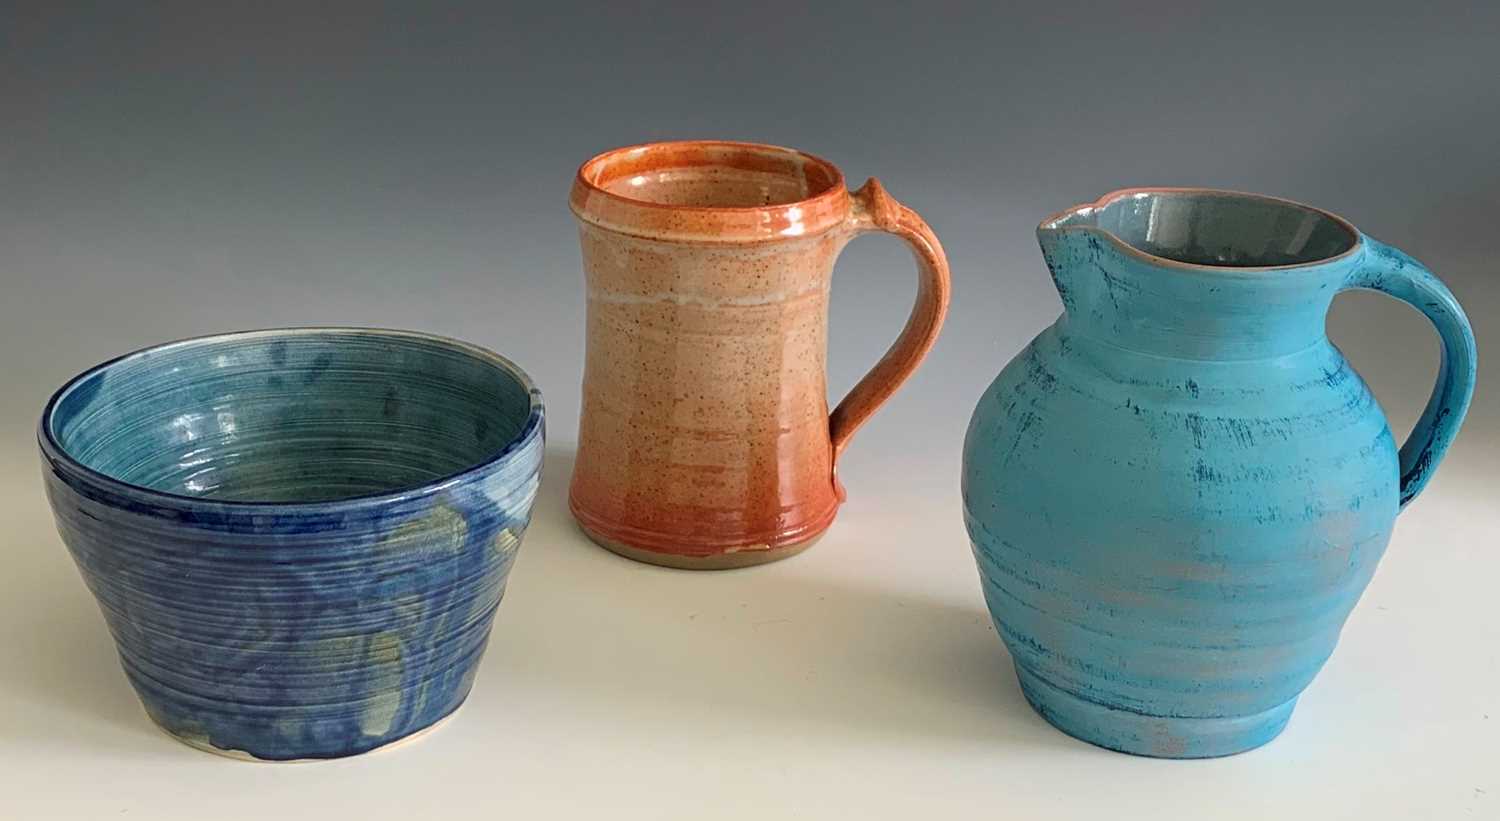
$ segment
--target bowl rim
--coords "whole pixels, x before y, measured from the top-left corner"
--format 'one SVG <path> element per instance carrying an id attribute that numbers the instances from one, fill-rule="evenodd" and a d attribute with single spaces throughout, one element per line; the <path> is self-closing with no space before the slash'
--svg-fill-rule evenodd
<path id="1" fill-rule="evenodd" d="M 136 349 L 99 363 L 70 378 L 50 396 L 43 409 L 38 426 L 38 442 L 45 458 L 58 473 L 67 472 L 123 498 L 156 506 L 201 510 L 238 511 L 260 513 L 319 513 L 413 501 L 432 496 L 494 470 L 542 433 L 545 410 L 541 392 L 529 375 L 513 361 L 489 349 L 456 338 L 421 331 L 359 326 L 291 326 L 227 332 L 187 337 Z M 121 480 L 84 464 L 67 452 L 54 436 L 50 422 L 59 402 L 84 380 L 131 359 L 174 349 L 234 340 L 271 339 L 279 337 L 304 337 L 320 335 L 359 335 L 436 343 L 476 358 L 503 371 L 529 394 L 528 416 L 517 433 L 498 450 L 460 470 L 417 485 L 338 498 L 313 501 L 230 500 L 205 498 L 155 489 Z"/>

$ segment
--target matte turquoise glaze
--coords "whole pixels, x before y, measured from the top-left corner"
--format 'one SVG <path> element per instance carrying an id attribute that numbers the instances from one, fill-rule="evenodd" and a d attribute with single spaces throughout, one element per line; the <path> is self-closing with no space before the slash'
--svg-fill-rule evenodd
<path id="1" fill-rule="evenodd" d="M 987 601 L 1028 699 L 1043 717 L 1071 735 L 1111 749 L 1160 757 L 1204 757 L 1235 753 L 1266 743 L 1284 727 L 1297 698 L 1331 654 L 1345 620 L 1376 569 L 1400 509 L 1421 491 L 1460 426 L 1474 387 L 1476 352 L 1468 321 L 1448 290 L 1420 264 L 1325 212 L 1270 198 L 1202 190 L 1120 191 L 1051 218 L 1037 232 L 1065 312 L 1006 367 L 979 401 L 966 437 L 963 482 L 965 516 Z M 1417 426 L 1399 453 L 1383 414 L 1367 386 L 1325 335 L 1325 315 L 1335 294 L 1347 288 L 1372 288 L 1408 302 L 1435 323 L 1444 353 L 1436 389 Z"/>

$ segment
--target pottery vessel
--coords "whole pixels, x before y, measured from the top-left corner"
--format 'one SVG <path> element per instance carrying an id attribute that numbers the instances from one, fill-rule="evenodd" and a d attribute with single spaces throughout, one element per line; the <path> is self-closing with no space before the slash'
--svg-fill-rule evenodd
<path id="1" fill-rule="evenodd" d="M 1042 716 L 1070 735 L 1116 750 L 1161 757 L 1205 757 L 1235 753 L 1267 742 L 1285 726 L 1298 697 L 1333 650 L 1342 625 L 1377 567 L 1399 510 L 1424 488 L 1464 418 L 1475 380 L 1475 341 L 1463 312 L 1446 287 L 1410 256 L 1363 235 L 1337 216 L 1286 201 L 1215 190 L 1126 190 L 1048 218 L 1038 236 L 1064 305 L 1063 314 L 1008 365 L 980 399 L 964 449 L 963 505 L 986 599 L 1028 699 Z M 1325 335 L 1325 315 L 1335 294 L 1349 288 L 1373 289 L 1407 302 L 1430 319 L 1441 336 L 1443 356 L 1435 390 L 1413 433 L 1399 449 L 1369 388 Z"/>
<path id="2" fill-rule="evenodd" d="M 106 618 L 126 673 L 152 719 L 173 736 L 202 749 L 261 760 L 319 759 L 358 754 L 407 737 L 454 712 L 469 692 L 537 491 L 544 435 L 542 398 L 527 376 L 506 359 L 468 344 L 416 333 L 357 329 L 289 329 L 231 334 L 183 341 L 132 353 L 70 380 L 48 403 L 39 429 L 46 488 L 61 535 Z"/>
<path id="3" fill-rule="evenodd" d="M 606 152 L 581 166 L 569 202 L 579 222 L 588 300 L 586 360 L 578 451 L 570 492 L 571 509 L 585 532 L 603 546 L 642 561 L 687 568 L 724 568 L 767 562 L 801 551 L 829 527 L 843 498 L 834 465 L 852 435 L 913 371 L 936 338 L 948 301 L 948 267 L 938 240 L 917 214 L 899 204 L 873 179 L 851 194 L 835 165 L 799 151 L 757 144 L 700 141 L 644 145 Z M 906 240 L 917 259 L 919 290 L 914 311 L 892 348 L 832 412 L 828 411 L 825 370 L 828 300 L 833 263 L 850 238 L 881 230 Z"/>

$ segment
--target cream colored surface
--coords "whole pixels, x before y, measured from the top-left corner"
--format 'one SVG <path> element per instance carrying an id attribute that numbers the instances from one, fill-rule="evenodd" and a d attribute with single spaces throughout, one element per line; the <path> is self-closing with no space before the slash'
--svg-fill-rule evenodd
<path id="1" fill-rule="evenodd" d="M 292 767 L 247 764 L 193 750 L 156 731 L 124 679 L 102 620 L 53 531 L 29 452 L 8 441 L 0 452 L 0 504 L 8 568 L 0 581 L 0 818 L 291 819 L 532 818 L 899 818 L 1136 819 L 1213 818 L 1496 818 L 1500 808 L 1500 632 L 1493 608 L 1500 567 L 1500 522 L 1486 478 L 1488 442 L 1480 429 L 1399 523 L 1389 553 L 1328 666 L 1307 692 L 1284 735 L 1261 750 L 1232 758 L 1198 762 L 1155 761 L 1101 751 L 1056 732 L 1028 709 L 983 607 L 965 543 L 948 451 L 898 470 L 874 448 L 852 450 L 849 505 L 817 549 L 776 565 L 707 574 L 657 568 L 620 558 L 592 544 L 569 519 L 564 500 L 572 446 L 561 441 L 551 451 L 543 490 L 473 694 L 442 731 L 372 756 Z"/>

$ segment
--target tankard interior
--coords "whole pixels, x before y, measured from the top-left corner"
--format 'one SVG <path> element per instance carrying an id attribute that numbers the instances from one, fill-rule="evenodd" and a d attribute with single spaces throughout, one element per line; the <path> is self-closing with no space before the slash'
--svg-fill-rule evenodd
<path id="1" fill-rule="evenodd" d="M 654 143 L 605 153 L 586 164 L 579 174 L 585 181 L 617 197 L 668 207 L 731 209 L 786 205 L 810 199 L 842 185 L 841 173 L 830 163 L 803 152 L 771 146 L 723 142 Z"/>
<path id="2" fill-rule="evenodd" d="M 124 484 L 172 494 L 234 502 L 296 503 L 332 501 L 414 488 L 491 461 L 527 431 L 533 400 L 527 378 L 502 358 L 463 343 L 420 334 L 352 329 L 297 329 L 226 335 L 175 343 L 126 356 L 82 374 L 56 396 L 42 423 L 61 452 L 91 470 Z"/>
<path id="3" fill-rule="evenodd" d="M 1193 265 L 1242 268 L 1304 265 L 1328 260 L 1350 251 L 1358 244 L 1358 234 L 1346 221 L 1324 211 L 1275 198 L 1208 190 L 1128 191 L 1089 211 L 1092 223 L 1138 251 L 1166 260 Z"/>

